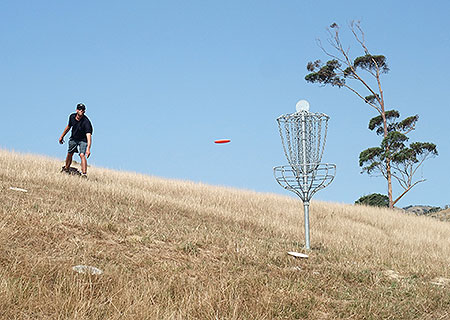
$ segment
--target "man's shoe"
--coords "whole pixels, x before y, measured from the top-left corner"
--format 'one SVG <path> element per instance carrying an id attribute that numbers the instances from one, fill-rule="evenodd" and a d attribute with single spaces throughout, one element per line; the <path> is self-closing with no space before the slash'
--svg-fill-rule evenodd
<path id="1" fill-rule="evenodd" d="M 61 173 L 69 173 L 69 169 L 67 169 L 64 165 L 61 170 Z"/>
<path id="2" fill-rule="evenodd" d="M 81 176 L 82 178 L 87 179 L 87 174 L 86 173 L 82 173 Z"/>

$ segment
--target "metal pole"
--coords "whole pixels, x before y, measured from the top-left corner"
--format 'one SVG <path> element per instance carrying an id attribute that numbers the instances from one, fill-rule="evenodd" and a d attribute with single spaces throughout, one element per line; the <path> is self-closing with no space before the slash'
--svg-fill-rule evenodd
<path id="1" fill-rule="evenodd" d="M 304 115 L 302 115 L 302 131 L 301 131 L 303 151 L 303 186 L 304 186 L 303 190 L 308 190 L 307 186 L 308 182 L 307 165 L 307 161 L 308 159 L 306 149 L 306 120 Z M 305 246 L 308 251 L 310 248 L 310 239 L 309 216 L 309 192 L 304 192 L 304 213 L 305 235 Z"/>
<path id="2" fill-rule="evenodd" d="M 309 218 L 309 201 L 305 201 L 304 204 L 304 212 L 305 230 L 305 246 L 307 250 L 310 250 L 310 237 Z"/>
<path id="3" fill-rule="evenodd" d="M 301 121 L 302 125 L 301 136 L 303 152 L 303 173 L 304 181 L 307 177 L 307 171 L 306 173 L 307 165 L 306 167 L 308 156 L 307 158 L 306 143 L 306 138 L 307 140 L 306 131 L 306 121 L 305 116 L 306 115 L 302 114 Z"/>

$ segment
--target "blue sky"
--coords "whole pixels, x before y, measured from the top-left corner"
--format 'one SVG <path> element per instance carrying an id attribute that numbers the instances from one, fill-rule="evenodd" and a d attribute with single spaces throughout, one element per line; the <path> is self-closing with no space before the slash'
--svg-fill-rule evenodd
<path id="1" fill-rule="evenodd" d="M 426 204 L 441 206 L 450 203 L 448 163 L 450 159 L 447 125 L 450 114 L 447 95 L 450 51 L 450 33 L 447 21 L 450 4 L 446 1 L 378 1 L 375 8 L 373 2 L 349 1 L 344 2 L 291 0 L 275 1 L 25 1 L 4 0 L 0 4 L 0 85 L 2 89 L 2 124 L 0 128 L 0 148 L 39 154 L 64 159 L 67 146 L 60 146 L 57 141 L 77 103 L 84 102 L 94 127 L 91 165 L 170 178 L 182 179 L 288 195 L 273 179 L 272 168 L 286 163 L 276 122 L 278 115 L 295 111 L 295 103 L 302 98 L 310 101 L 312 112 L 323 112 L 330 116 L 328 136 L 323 161 L 337 164 L 337 177 L 330 186 L 316 194 L 313 198 L 333 202 L 352 203 L 361 196 L 373 192 L 386 193 L 386 180 L 360 174 L 358 155 L 365 148 L 378 145 L 378 137 L 367 129 L 368 120 L 377 114 L 348 90 L 311 85 L 304 80 L 307 61 L 327 58 L 316 44 L 317 38 L 327 41 L 326 27 L 335 22 L 341 25 L 343 42 L 349 44 L 352 57 L 363 55 L 357 43 L 351 38 L 348 23 L 360 19 L 371 53 L 386 55 L 391 72 L 382 78 L 387 107 L 399 110 L 403 116 L 420 114 L 417 130 L 409 137 L 414 141 L 429 141 L 437 144 L 440 155 L 426 162 L 419 174 L 428 180 L 417 186 L 399 202 L 399 206 Z M 233 141 L 225 145 L 215 145 L 213 140 L 227 137 Z M 402 191 L 394 184 L 394 196 Z"/>

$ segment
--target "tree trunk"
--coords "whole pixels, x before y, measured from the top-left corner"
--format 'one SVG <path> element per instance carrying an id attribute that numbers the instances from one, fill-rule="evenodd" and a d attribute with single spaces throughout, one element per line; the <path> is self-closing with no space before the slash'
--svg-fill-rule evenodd
<path id="1" fill-rule="evenodd" d="M 386 155 L 387 155 L 385 160 L 386 164 L 386 174 L 388 185 L 389 208 L 393 208 L 392 182 L 392 178 L 390 162 L 389 151 L 389 145 L 386 145 L 386 151 L 385 149 Z M 384 102 L 383 92 L 381 88 L 381 85 L 379 81 L 379 74 L 377 71 L 377 78 L 379 86 L 380 93 L 381 99 L 380 98 L 381 115 L 383 120 L 384 132 L 384 138 L 386 138 L 388 134 L 387 120 L 386 118 Z"/>
<path id="2" fill-rule="evenodd" d="M 386 159 L 386 167 L 388 186 L 389 207 L 390 208 L 392 209 L 394 204 L 393 202 L 392 187 L 392 179 L 390 163 L 390 159 Z"/>

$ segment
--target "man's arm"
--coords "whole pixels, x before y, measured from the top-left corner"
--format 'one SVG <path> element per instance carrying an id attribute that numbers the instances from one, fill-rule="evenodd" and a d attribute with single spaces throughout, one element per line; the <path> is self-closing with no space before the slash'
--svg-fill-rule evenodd
<path id="1" fill-rule="evenodd" d="M 87 141 L 86 157 L 89 158 L 90 154 L 91 154 L 90 149 L 92 141 L 92 134 L 90 133 L 86 133 Z"/>
<path id="2" fill-rule="evenodd" d="M 62 144 L 64 143 L 63 137 L 64 139 L 64 137 L 70 129 L 69 125 L 67 125 L 62 134 L 60 138 L 59 139 L 59 143 Z"/>

